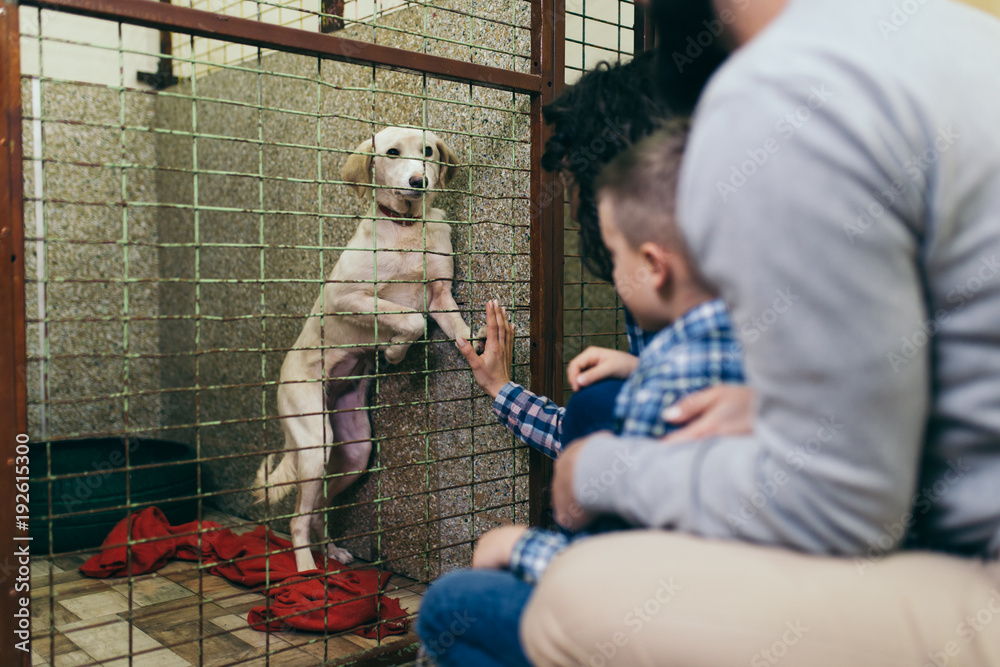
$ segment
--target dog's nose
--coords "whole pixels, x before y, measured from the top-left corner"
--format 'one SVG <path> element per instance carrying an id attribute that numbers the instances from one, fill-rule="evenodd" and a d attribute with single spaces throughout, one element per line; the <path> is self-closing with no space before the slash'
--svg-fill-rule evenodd
<path id="1" fill-rule="evenodd" d="M 425 187 L 425 183 L 422 176 L 414 176 L 410 178 L 409 183 L 411 187 L 416 189 Z"/>

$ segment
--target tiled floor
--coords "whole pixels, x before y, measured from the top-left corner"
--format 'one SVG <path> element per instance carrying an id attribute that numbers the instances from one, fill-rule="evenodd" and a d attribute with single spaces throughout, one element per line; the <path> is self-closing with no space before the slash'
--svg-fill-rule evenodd
<path id="1" fill-rule="evenodd" d="M 32 566 L 33 665 L 60 667 L 82 667 L 98 665 L 109 667 L 223 667 L 227 665 L 311 667 L 327 660 L 354 655 L 380 645 L 376 641 L 349 634 L 327 637 L 320 634 L 292 632 L 261 633 L 248 627 L 247 614 L 252 607 L 264 604 L 265 595 L 204 572 L 201 576 L 192 562 L 173 561 L 155 573 L 133 578 L 130 589 L 127 579 L 92 579 L 81 575 L 78 568 L 90 555 L 81 555 L 35 561 Z M 413 615 L 418 610 L 425 585 L 398 575 L 391 578 L 386 593 Z M 412 630 L 407 634 L 385 638 L 382 642 L 416 642 Z M 232 524 L 232 517 L 214 515 L 208 518 L 223 524 Z"/>

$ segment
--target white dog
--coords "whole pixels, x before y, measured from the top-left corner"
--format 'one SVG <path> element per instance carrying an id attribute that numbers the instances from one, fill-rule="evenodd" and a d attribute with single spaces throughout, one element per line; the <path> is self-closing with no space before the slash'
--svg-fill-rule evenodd
<path id="1" fill-rule="evenodd" d="M 432 132 L 392 127 L 361 143 L 340 172 L 363 200 L 371 200 L 372 184 L 378 185 L 372 207 L 336 263 L 295 345 L 282 364 L 277 403 L 285 434 L 285 454 L 279 465 L 269 472 L 272 456 L 259 469 L 254 494 L 260 502 L 269 494 L 272 503 L 288 494 L 297 481 L 299 490 L 296 512 L 289 528 L 299 571 L 316 568 L 310 550 L 310 530 L 321 542 L 326 540 L 321 510 L 327 502 L 359 478 L 369 459 L 371 430 L 366 407 L 366 395 L 377 349 L 383 351 L 389 364 L 402 361 L 410 345 L 425 335 L 425 307 L 448 337 L 470 339 L 470 330 L 452 296 L 453 263 L 449 224 L 432 221 L 445 219 L 442 209 L 430 208 L 434 190 L 446 187 L 455 174 L 457 159 L 452 150 Z M 354 560 L 352 554 L 330 542 L 327 554 L 345 564 Z M 330 473 L 324 494 L 324 470 Z"/>

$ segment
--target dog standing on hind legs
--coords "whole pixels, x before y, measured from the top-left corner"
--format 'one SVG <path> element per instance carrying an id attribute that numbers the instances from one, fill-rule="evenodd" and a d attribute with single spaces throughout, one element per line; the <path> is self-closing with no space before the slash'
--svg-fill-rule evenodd
<path id="1" fill-rule="evenodd" d="M 446 187 L 455 174 L 457 159 L 452 150 L 432 132 L 391 127 L 360 144 L 346 162 L 340 176 L 353 184 L 358 197 L 370 199 L 374 183 L 375 197 L 367 217 L 362 217 L 355 233 L 335 265 L 294 346 L 283 361 L 278 392 L 278 409 L 285 435 L 285 455 L 276 467 L 271 467 L 273 455 L 264 460 L 256 476 L 255 499 L 276 502 L 298 485 L 296 512 L 289 525 L 298 571 L 314 569 L 311 533 L 321 542 L 326 540 L 322 510 L 330 500 L 357 480 L 366 467 L 371 449 L 371 430 L 365 397 L 378 349 L 390 364 L 401 363 L 410 345 L 425 334 L 425 308 L 448 337 L 469 339 L 472 334 L 452 296 L 453 263 L 450 226 L 443 222 L 444 211 L 431 207 L 435 189 Z M 327 555 L 345 564 L 353 562 L 352 554 L 330 542 Z"/>

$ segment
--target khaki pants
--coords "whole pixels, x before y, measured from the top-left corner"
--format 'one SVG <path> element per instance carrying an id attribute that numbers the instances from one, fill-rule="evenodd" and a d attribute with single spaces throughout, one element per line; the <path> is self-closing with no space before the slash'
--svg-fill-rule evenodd
<path id="1" fill-rule="evenodd" d="M 632 531 L 586 539 L 560 555 L 540 582 L 521 620 L 520 635 L 527 654 L 538 667 L 553 665 L 721 667 L 779 665 L 789 667 L 1000 667 L 1000 564 L 918 552 L 859 559 L 821 557 L 727 541 L 714 541 L 663 531 Z"/>

